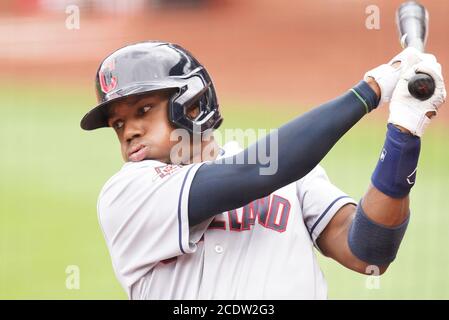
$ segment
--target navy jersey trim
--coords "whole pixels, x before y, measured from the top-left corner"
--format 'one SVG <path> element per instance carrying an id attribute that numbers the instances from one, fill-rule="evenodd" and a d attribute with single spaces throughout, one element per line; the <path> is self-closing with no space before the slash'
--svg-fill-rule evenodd
<path id="1" fill-rule="evenodd" d="M 329 211 L 339 200 L 346 198 L 350 198 L 349 196 L 345 195 L 346 196 L 341 196 L 335 199 L 325 210 L 319 217 L 315 223 L 312 227 L 309 233 L 312 239 L 313 232 L 317 226 Z"/>
<path id="2" fill-rule="evenodd" d="M 196 166 L 191 166 L 188 170 L 185 176 L 182 184 L 178 202 L 178 235 L 179 247 L 182 253 L 185 254 L 185 252 L 182 245 L 182 219 L 181 210 L 182 198 L 186 181 L 192 168 Z"/>

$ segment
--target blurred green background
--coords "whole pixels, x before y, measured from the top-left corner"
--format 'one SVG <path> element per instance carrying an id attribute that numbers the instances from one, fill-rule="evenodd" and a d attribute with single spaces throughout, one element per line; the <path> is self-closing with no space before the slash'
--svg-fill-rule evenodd
<path id="1" fill-rule="evenodd" d="M 0 274 L 0 299 L 126 299 L 125 294 L 114 275 L 108 251 L 97 220 L 96 201 L 101 188 L 108 178 L 120 169 L 122 161 L 115 135 L 109 128 L 86 133 L 79 128 L 79 120 L 95 102 L 93 80 L 98 63 L 113 50 L 133 42 L 156 39 L 177 43 L 187 48 L 208 68 L 217 89 L 225 120 L 221 130 L 228 128 L 275 128 L 313 106 L 341 94 L 360 80 L 366 71 L 389 60 L 400 51 L 394 18 L 396 9 L 403 0 L 315 0 L 285 0 L 276 2 L 268 0 L 7 0 L 0 2 Z M 345 269 L 329 259 L 320 256 L 321 265 L 327 279 L 330 299 L 449 299 L 449 277 L 446 272 L 449 262 L 449 216 L 446 204 L 449 174 L 449 108 L 444 105 L 438 117 L 431 125 L 423 139 L 417 183 L 411 194 L 412 218 L 397 259 L 378 281 Z M 387 111 L 386 107 L 366 117 L 341 140 L 322 162 L 332 182 L 356 199 L 360 199 L 367 188 L 384 139 Z M 423 0 L 431 16 L 427 49 L 436 55 L 443 66 L 443 74 L 449 62 L 449 44 L 447 40 L 449 1 Z M 71 290 L 65 286 L 71 275 L 69 266 L 76 266 L 80 272 L 80 288 Z M 376 28 L 368 28 L 366 20 L 372 21 L 372 8 L 378 9 L 380 20 Z"/>
<path id="2" fill-rule="evenodd" d="M 106 246 L 96 217 L 96 200 L 103 183 L 121 167 L 122 163 L 115 135 L 111 129 L 102 129 L 95 132 L 83 132 L 78 125 L 80 119 L 93 100 L 90 87 L 62 87 L 46 85 L 24 91 L 22 86 L 11 83 L 0 83 L 0 94 L 2 98 L 0 144 L 2 148 L 0 194 L 1 211 L 0 220 L 0 299 L 71 299 L 75 298 L 90 299 L 127 298 L 114 275 Z M 449 218 L 446 207 L 446 181 L 449 177 L 449 144 L 446 133 L 440 122 L 430 128 L 423 141 L 417 184 L 412 193 L 412 219 L 397 259 L 386 274 L 380 278 L 380 289 L 370 289 L 368 278 L 345 269 L 329 259 L 320 257 L 322 268 L 328 281 L 329 298 L 372 299 L 449 298 L 449 278 L 446 273 L 449 257 L 445 244 L 449 243 Z M 385 124 L 370 115 L 349 132 L 326 157 L 323 164 L 333 182 L 356 199 L 360 198 L 366 189 L 384 138 Z M 292 105 L 277 106 L 275 116 L 272 106 L 233 101 L 222 101 L 225 120 L 223 128 L 275 128 L 305 110 Z M 66 267 L 74 264 L 80 268 L 80 290 L 66 289 Z"/>

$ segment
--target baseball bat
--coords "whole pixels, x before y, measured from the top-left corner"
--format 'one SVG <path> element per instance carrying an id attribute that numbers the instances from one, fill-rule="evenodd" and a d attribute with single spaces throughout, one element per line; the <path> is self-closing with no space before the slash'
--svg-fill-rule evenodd
<path id="1" fill-rule="evenodd" d="M 396 22 L 400 37 L 401 44 L 403 48 L 411 46 L 423 52 L 424 52 L 427 40 L 429 15 L 425 7 L 415 1 L 407 1 L 400 5 L 396 13 Z M 435 81 L 430 75 L 423 73 L 418 73 L 410 79 L 408 85 L 408 90 L 412 96 L 420 100 L 426 100 L 432 96 L 435 90 Z"/>

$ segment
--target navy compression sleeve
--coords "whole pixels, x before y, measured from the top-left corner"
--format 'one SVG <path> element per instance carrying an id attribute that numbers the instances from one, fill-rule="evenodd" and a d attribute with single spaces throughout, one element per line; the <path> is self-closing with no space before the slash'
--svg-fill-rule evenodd
<path id="1" fill-rule="evenodd" d="M 210 164 L 204 164 L 198 170 L 191 184 L 188 205 L 189 225 L 193 226 L 219 213 L 244 206 L 250 202 L 268 195 L 280 188 L 303 177 L 319 163 L 341 137 L 368 112 L 375 108 L 378 103 L 378 97 L 365 81 L 361 81 L 357 86 L 341 96 L 313 109 L 289 122 L 278 129 L 277 134 L 278 141 L 277 154 L 277 170 L 275 174 L 267 175 L 260 175 L 260 169 L 267 165 L 262 163 L 258 160 L 254 163 L 236 164 L 241 157 L 248 159 L 248 154 L 257 154 L 257 150 L 263 146 L 268 150 L 270 145 L 269 140 L 273 137 L 271 133 L 249 147 L 233 157 L 233 161 L 229 162 L 224 159 L 216 160 Z"/>

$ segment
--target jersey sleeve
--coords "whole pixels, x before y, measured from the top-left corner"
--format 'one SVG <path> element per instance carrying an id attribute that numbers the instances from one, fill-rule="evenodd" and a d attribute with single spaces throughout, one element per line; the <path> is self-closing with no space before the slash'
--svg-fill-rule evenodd
<path id="1" fill-rule="evenodd" d="M 352 198 L 331 183 L 324 169 L 318 165 L 311 172 L 301 179 L 296 182 L 297 188 L 297 193 L 302 211 L 304 221 L 315 247 L 319 249 L 316 243 L 316 240 L 327 225 L 340 208 L 349 203 L 357 204 Z"/>
<path id="2" fill-rule="evenodd" d="M 181 255 L 195 252 L 198 242 L 213 218 L 191 228 L 188 219 L 188 193 L 195 173 L 202 164 L 194 164 L 186 166 L 179 166 L 169 165 L 155 161 L 149 160 L 138 163 L 127 163 L 122 170 L 108 181 L 100 194 L 97 206 L 99 221 L 107 243 L 116 275 L 124 286 L 130 286 L 153 268 L 158 262 Z"/>

